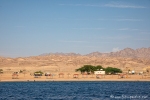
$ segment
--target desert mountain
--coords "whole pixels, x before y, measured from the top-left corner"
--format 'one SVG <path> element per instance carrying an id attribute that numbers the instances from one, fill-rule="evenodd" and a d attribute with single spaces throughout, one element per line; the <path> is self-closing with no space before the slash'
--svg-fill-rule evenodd
<path id="1" fill-rule="evenodd" d="M 103 57 L 121 57 L 136 58 L 150 58 L 150 47 L 148 48 L 143 48 L 137 49 L 135 50 L 130 48 L 126 48 L 122 50 L 116 52 L 106 53 L 94 52 L 86 55 L 88 56 Z"/>
<path id="2" fill-rule="evenodd" d="M 120 68 L 123 70 L 128 70 L 125 68 L 129 68 L 132 70 L 136 70 L 140 71 L 144 68 L 148 66 L 150 66 L 150 48 L 142 48 L 134 50 L 134 49 L 129 48 L 125 48 L 125 49 L 116 52 L 106 53 L 94 52 L 86 55 L 82 55 L 73 53 L 52 53 L 44 54 L 37 56 L 28 57 L 10 58 L 0 57 L 0 69 L 3 69 L 7 71 L 14 71 L 18 70 L 25 69 L 31 72 L 32 71 L 40 70 L 45 71 L 51 71 L 49 72 L 56 71 L 76 71 L 74 70 L 84 65 L 90 64 L 91 65 L 101 65 L 104 67 L 109 67 L 107 66 L 113 67 Z"/>
<path id="3" fill-rule="evenodd" d="M 98 52 L 94 52 L 84 55 L 73 53 L 48 53 L 42 54 L 39 56 L 48 56 L 55 55 L 59 56 L 57 55 L 62 56 L 81 56 L 96 57 L 120 57 L 135 58 L 150 58 L 150 47 L 148 48 L 140 48 L 135 50 L 130 48 L 126 48 L 122 50 L 116 52 L 104 53 Z"/>

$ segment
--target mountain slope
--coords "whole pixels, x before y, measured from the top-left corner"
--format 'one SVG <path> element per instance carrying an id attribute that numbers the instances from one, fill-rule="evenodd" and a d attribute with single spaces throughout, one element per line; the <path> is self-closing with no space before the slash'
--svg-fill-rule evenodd
<path id="1" fill-rule="evenodd" d="M 125 48 L 125 49 L 115 52 L 105 53 L 95 52 L 85 55 L 88 56 L 103 57 L 123 57 L 136 58 L 140 58 L 138 57 L 142 58 L 140 57 L 145 58 L 150 58 L 150 48 L 142 48 L 134 50 L 134 49 L 129 48 Z"/>
<path id="2" fill-rule="evenodd" d="M 150 48 L 142 48 L 134 50 L 135 49 L 128 48 L 126 48 L 117 52 L 106 53 L 94 52 L 86 55 L 82 55 L 73 53 L 54 53 L 46 54 L 38 56 L 27 57 L 11 58 L 0 57 L 0 69 L 4 69 L 6 71 L 10 71 L 10 68 L 12 72 L 14 71 L 21 70 L 25 69 L 29 71 L 35 71 L 40 70 L 47 71 L 76 71 L 74 70 L 84 65 L 88 65 L 86 64 L 93 65 L 101 65 L 105 67 L 111 66 L 112 67 L 121 68 L 122 70 L 126 70 L 126 68 L 128 68 L 135 69 L 140 71 L 144 68 L 148 66 L 150 66 Z"/>

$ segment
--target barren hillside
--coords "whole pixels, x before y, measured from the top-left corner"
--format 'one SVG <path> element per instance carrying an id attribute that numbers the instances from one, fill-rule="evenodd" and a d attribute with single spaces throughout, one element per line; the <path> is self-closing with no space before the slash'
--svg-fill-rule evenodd
<path id="1" fill-rule="evenodd" d="M 132 70 L 142 71 L 143 68 L 149 66 L 150 66 L 150 48 L 143 48 L 134 50 L 130 48 L 127 48 L 123 50 L 117 52 L 105 53 L 94 52 L 86 55 L 82 55 L 73 53 L 66 53 L 68 54 L 61 53 L 57 53 L 43 54 L 39 56 L 26 57 L 22 58 L 23 57 L 15 58 L 8 58 L 0 57 L 0 69 L 4 69 L 4 71 L 16 71 L 25 69 L 31 72 L 34 71 L 38 70 L 47 71 L 54 71 L 58 72 L 65 71 L 75 71 L 75 69 L 87 64 L 94 65 L 101 65 L 104 67 L 108 67 L 108 66 L 120 68 L 123 70 L 131 69 Z"/>
<path id="2" fill-rule="evenodd" d="M 135 50 L 130 48 L 126 48 L 117 52 L 106 53 L 94 52 L 86 55 L 88 56 L 92 56 L 107 57 L 120 57 L 135 58 L 150 58 L 150 47 L 148 48 L 143 48 L 137 49 Z"/>

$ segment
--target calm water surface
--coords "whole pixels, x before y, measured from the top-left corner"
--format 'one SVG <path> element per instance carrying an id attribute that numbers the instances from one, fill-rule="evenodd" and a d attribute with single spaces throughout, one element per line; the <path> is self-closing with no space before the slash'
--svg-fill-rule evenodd
<path id="1" fill-rule="evenodd" d="M 150 82 L 1 82 L 0 85 L 0 100 L 116 100 L 114 99 L 123 100 L 150 100 Z"/>

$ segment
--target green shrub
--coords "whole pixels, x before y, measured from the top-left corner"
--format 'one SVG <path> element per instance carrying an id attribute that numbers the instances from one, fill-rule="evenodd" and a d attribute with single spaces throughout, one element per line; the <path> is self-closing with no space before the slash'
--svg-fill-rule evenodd
<path id="1" fill-rule="evenodd" d="M 107 74 L 111 74 L 122 73 L 122 70 L 117 68 L 109 67 L 105 68 L 106 75 Z"/>
<path id="2" fill-rule="evenodd" d="M 33 73 L 35 74 L 33 75 L 42 76 L 43 72 L 41 71 L 37 71 Z"/>

